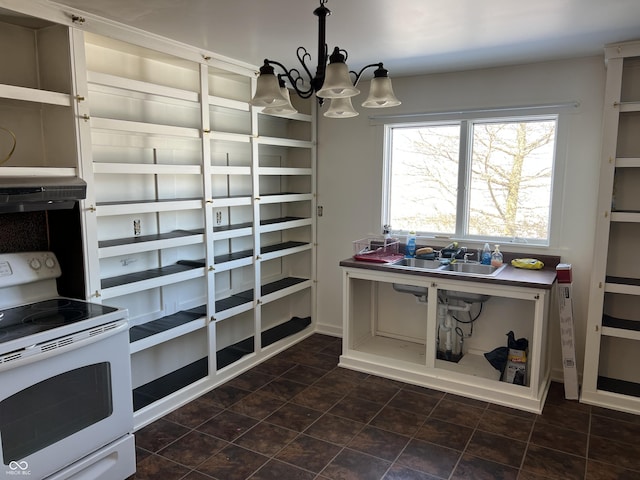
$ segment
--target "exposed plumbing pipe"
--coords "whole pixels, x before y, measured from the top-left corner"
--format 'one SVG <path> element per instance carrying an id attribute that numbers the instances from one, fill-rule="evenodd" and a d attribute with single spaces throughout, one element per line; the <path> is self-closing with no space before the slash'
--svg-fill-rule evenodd
<path id="1" fill-rule="evenodd" d="M 447 308 L 449 305 L 442 303 L 438 304 L 438 308 L 437 315 L 438 319 L 439 331 L 445 332 L 445 355 L 447 352 L 450 354 L 452 350 L 452 345 L 451 330 L 452 326 L 451 321 L 452 320 Z"/>
<path id="2" fill-rule="evenodd" d="M 438 303 L 437 318 L 439 327 L 439 331 L 445 332 L 445 356 L 449 358 L 451 357 L 453 349 L 453 319 L 449 311 L 457 311 L 470 312 L 471 304 L 462 301 L 463 305 L 452 305 L 445 303 Z"/>
<path id="3" fill-rule="evenodd" d="M 469 312 L 472 304 L 463 301 L 459 301 L 464 305 L 456 305 L 444 304 L 447 306 L 447 310 L 450 311 L 456 311 Z"/>

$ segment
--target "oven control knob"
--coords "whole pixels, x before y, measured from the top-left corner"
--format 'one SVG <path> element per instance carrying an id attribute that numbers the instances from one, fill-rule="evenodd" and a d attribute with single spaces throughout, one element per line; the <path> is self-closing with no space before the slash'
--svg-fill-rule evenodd
<path id="1" fill-rule="evenodd" d="M 35 258 L 33 258 L 30 262 L 29 264 L 30 266 L 33 270 L 37 270 L 41 268 L 42 265 L 39 259 Z"/>
<path id="2" fill-rule="evenodd" d="M 48 268 L 54 268 L 55 266 L 55 262 L 53 258 L 49 257 L 48 256 L 45 260 L 45 266 Z"/>

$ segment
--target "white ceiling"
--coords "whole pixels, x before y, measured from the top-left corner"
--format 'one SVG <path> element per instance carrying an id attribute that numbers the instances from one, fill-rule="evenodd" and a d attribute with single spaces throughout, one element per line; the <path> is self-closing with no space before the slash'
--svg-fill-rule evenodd
<path id="1" fill-rule="evenodd" d="M 327 19 L 327 43 L 330 50 L 336 45 L 349 51 L 349 68 L 356 70 L 369 63 L 383 62 L 392 76 L 449 71 L 602 54 L 604 44 L 640 39 L 640 0 L 329 0 L 326 5 L 333 13 Z M 312 12 L 319 4 L 319 0 L 57 0 L 57 3 L 74 7 L 74 11 L 93 14 L 258 66 L 267 58 L 285 63 L 289 68 L 298 67 L 295 52 L 298 46 L 305 46 L 312 56 L 312 66 L 317 60 L 317 19 Z"/>

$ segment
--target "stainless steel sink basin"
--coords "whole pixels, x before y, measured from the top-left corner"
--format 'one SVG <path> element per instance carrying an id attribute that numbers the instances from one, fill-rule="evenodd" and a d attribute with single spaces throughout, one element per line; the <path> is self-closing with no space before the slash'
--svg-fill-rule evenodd
<path id="1" fill-rule="evenodd" d="M 479 277 L 492 277 L 497 275 L 507 266 L 496 267 L 489 265 L 485 265 L 475 262 L 455 262 L 443 265 L 439 260 L 427 260 L 412 258 L 404 258 L 391 265 L 393 266 L 411 270 L 422 270 L 436 272 L 449 272 L 456 275 Z M 481 303 L 487 301 L 490 297 L 489 295 L 455 291 L 451 290 L 444 290 L 443 293 L 451 300 L 463 301 L 469 303 Z M 419 297 L 425 297 L 428 293 L 428 288 L 426 287 L 393 283 L 394 290 L 404 293 L 409 293 Z"/>
<path id="2" fill-rule="evenodd" d="M 476 263 L 461 263 L 457 262 L 442 267 L 440 271 L 449 271 L 461 274 L 466 274 L 488 276 L 496 276 L 501 270 L 505 268 L 506 264 L 499 267 L 495 267 L 491 265 L 487 265 Z"/>
<path id="3" fill-rule="evenodd" d="M 436 272 L 451 272 L 452 274 L 473 276 L 480 277 L 492 277 L 497 275 L 506 267 L 506 263 L 500 267 L 495 267 L 490 265 L 486 265 L 475 262 L 464 262 L 458 261 L 443 265 L 440 260 L 429 260 L 413 258 L 404 258 L 390 265 L 391 266 L 411 270 L 422 270 Z"/>
<path id="4" fill-rule="evenodd" d="M 439 260 L 431 260 L 412 258 L 404 258 L 392 264 L 395 266 L 406 267 L 418 269 L 427 269 L 432 270 L 439 269 L 442 265 Z"/>
<path id="5" fill-rule="evenodd" d="M 467 303 L 481 303 L 486 301 L 491 297 L 485 294 L 479 294 L 467 292 L 463 292 L 450 290 L 444 290 L 443 292 L 446 297 L 450 300 L 456 300 L 463 301 Z"/>

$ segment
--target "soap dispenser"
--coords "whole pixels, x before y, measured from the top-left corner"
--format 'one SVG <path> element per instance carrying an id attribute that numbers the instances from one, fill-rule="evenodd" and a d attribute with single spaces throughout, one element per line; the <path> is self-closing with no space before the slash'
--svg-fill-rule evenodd
<path id="1" fill-rule="evenodd" d="M 488 243 L 485 243 L 483 249 L 481 259 L 481 264 L 488 265 L 492 264 L 491 263 L 491 252 L 490 247 Z"/>
<path id="2" fill-rule="evenodd" d="M 496 243 L 494 252 L 491 255 L 491 265 L 497 268 L 497 267 L 501 267 L 503 264 L 503 256 L 499 249 L 499 244 L 498 246 Z"/>

